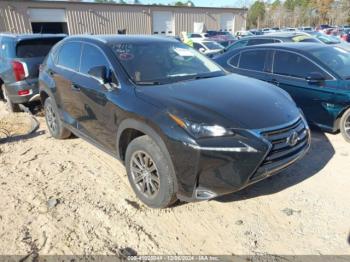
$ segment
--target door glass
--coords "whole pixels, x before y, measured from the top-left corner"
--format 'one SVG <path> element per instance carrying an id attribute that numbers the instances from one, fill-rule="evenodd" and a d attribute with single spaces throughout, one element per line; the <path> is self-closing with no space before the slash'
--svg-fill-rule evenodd
<path id="1" fill-rule="evenodd" d="M 317 72 L 322 74 L 326 79 L 327 76 L 321 69 L 303 57 L 297 54 L 283 51 L 276 51 L 275 55 L 273 71 L 276 74 L 294 77 L 301 78 L 305 79 L 310 73 Z"/>
<path id="2" fill-rule="evenodd" d="M 267 71 L 267 67 L 268 61 L 266 61 L 267 56 L 269 52 L 266 50 L 254 50 L 250 51 L 242 52 L 241 55 L 239 63 L 239 68 L 257 71 L 261 71 L 262 72 Z"/>
<path id="3" fill-rule="evenodd" d="M 101 66 L 105 66 L 108 70 L 110 66 L 108 62 L 104 55 L 102 54 L 100 50 L 93 46 L 88 44 L 85 44 L 83 50 L 81 63 L 80 72 L 86 74 L 88 74 L 90 70 L 91 69 L 95 67 Z"/>
<path id="4" fill-rule="evenodd" d="M 230 59 L 229 64 L 233 66 L 234 67 L 238 67 L 238 65 L 240 54 L 238 54 L 236 55 Z"/>
<path id="5" fill-rule="evenodd" d="M 250 39 L 248 42 L 248 46 L 255 45 L 265 44 L 270 43 L 275 43 L 275 40 L 273 39 Z"/>
<path id="6" fill-rule="evenodd" d="M 203 48 L 200 44 L 196 43 L 193 43 L 193 47 L 197 50 L 200 50 L 198 49 Z"/>
<path id="7" fill-rule="evenodd" d="M 57 64 L 62 66 L 73 70 L 78 71 L 80 59 L 81 51 L 81 44 L 76 42 L 70 42 L 68 43 L 63 45 L 60 50 L 59 52 Z"/>

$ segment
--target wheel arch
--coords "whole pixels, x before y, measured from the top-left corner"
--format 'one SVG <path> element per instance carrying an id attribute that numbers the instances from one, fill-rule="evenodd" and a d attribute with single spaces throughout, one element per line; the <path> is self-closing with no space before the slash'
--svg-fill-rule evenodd
<path id="1" fill-rule="evenodd" d="M 147 124 L 138 120 L 132 119 L 127 119 L 122 121 L 118 128 L 116 146 L 117 156 L 123 161 L 125 161 L 125 155 L 127 148 L 131 141 L 140 136 L 146 135 L 152 138 L 160 148 L 164 154 L 170 164 L 173 171 L 172 173 L 175 174 L 175 171 L 171 157 L 166 145 L 162 137 L 154 128 Z M 174 178 L 176 190 L 177 192 L 178 187 L 176 174 Z"/>
<path id="2" fill-rule="evenodd" d="M 344 108 L 338 115 L 335 122 L 335 126 L 334 126 L 337 131 L 341 130 L 340 129 L 340 125 L 341 119 L 345 113 L 349 110 L 350 110 L 350 105 L 349 105 L 345 107 Z"/>

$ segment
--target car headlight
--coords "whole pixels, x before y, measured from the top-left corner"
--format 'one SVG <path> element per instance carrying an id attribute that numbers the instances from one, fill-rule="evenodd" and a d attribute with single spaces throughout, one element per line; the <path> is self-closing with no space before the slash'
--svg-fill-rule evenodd
<path id="1" fill-rule="evenodd" d="M 184 129 L 191 135 L 196 138 L 209 137 L 217 137 L 221 136 L 234 135 L 234 132 L 223 127 L 218 125 L 208 125 L 201 123 L 197 123 L 184 119 L 182 119 L 172 114 L 169 114 L 170 118 L 177 124 Z"/>

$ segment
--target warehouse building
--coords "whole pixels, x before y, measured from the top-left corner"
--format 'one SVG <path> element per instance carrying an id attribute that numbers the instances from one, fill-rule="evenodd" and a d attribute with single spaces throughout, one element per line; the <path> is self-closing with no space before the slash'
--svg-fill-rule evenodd
<path id="1" fill-rule="evenodd" d="M 146 5 L 106 4 L 84 2 L 40 1 L 19 1 L 15 0 L 9 1 L 0 0 L 0 32 L 25 33 L 56 33 L 79 34 L 89 33 L 94 34 L 113 34 L 120 33 L 124 31 L 128 34 L 152 34 L 179 35 L 182 31 L 193 32 L 195 28 L 200 28 L 204 26 L 207 30 L 219 30 L 233 32 L 244 29 L 246 25 L 246 9 L 234 8 L 213 8 Z"/>

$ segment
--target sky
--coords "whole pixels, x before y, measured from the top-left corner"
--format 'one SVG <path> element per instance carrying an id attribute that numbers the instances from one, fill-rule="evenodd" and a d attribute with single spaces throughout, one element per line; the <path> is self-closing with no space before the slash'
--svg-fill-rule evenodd
<path id="1" fill-rule="evenodd" d="M 254 1 L 252 0 L 192 0 L 192 1 L 195 5 L 195 6 L 216 7 L 237 7 L 248 6 Z M 175 0 L 140 0 L 142 4 L 151 4 L 158 3 L 167 5 L 168 4 L 173 4 L 177 1 Z M 126 0 L 126 2 L 132 2 L 132 0 Z M 91 2 L 94 0 L 84 0 L 87 1 Z M 182 2 L 186 2 L 188 0 L 182 0 Z"/>
<path id="2" fill-rule="evenodd" d="M 193 3 L 197 6 L 219 7 L 227 6 L 231 6 L 240 7 L 244 5 L 248 5 L 250 2 L 250 0 L 192 0 Z M 164 0 L 141 0 L 142 3 L 145 4 L 160 3 L 165 4 L 174 3 L 174 1 Z"/>

